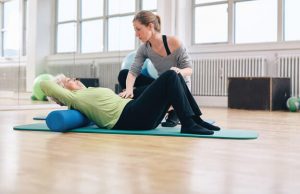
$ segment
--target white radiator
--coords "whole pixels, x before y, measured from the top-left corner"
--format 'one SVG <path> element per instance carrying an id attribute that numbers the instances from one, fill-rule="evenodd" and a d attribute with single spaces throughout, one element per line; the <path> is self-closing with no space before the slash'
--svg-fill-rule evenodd
<path id="1" fill-rule="evenodd" d="M 264 57 L 237 57 L 233 58 L 201 58 L 192 60 L 193 65 L 192 86 L 192 94 L 196 96 L 227 96 L 227 85 L 228 77 L 261 77 L 266 76 L 266 61 Z"/>
<path id="2" fill-rule="evenodd" d="M 291 80 L 291 96 L 295 96 L 299 97 L 300 95 L 300 56 L 296 56 L 295 55 L 291 56 L 278 56 L 277 63 L 277 77 L 289 77 Z"/>
<path id="3" fill-rule="evenodd" d="M 8 91 L 21 92 L 25 92 L 26 90 L 26 67 L 25 65 L 19 66 L 13 66 L 15 65 L 7 66 L 1 66 L 2 64 L 0 66 L 0 91 Z"/>
<path id="4" fill-rule="evenodd" d="M 98 64 L 96 67 L 96 72 L 97 70 L 96 77 L 98 77 L 99 78 L 100 84 L 102 87 L 106 87 L 111 89 L 114 90 L 115 88 L 115 84 L 119 83 L 118 82 L 118 75 L 120 71 L 121 67 L 121 64 Z"/>

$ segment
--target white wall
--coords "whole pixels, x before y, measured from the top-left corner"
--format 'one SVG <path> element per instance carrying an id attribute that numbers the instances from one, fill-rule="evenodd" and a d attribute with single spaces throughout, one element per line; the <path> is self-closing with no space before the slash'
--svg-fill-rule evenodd
<path id="1" fill-rule="evenodd" d="M 26 87 L 28 91 L 31 91 L 33 84 L 34 78 L 38 75 L 45 72 L 44 68 L 46 63 L 46 57 L 50 55 L 52 50 L 54 40 L 53 38 L 54 26 L 53 20 L 54 16 L 54 1 L 44 0 L 28 0 L 28 11 L 29 17 L 27 29 L 28 30 L 27 45 L 27 63 L 26 68 L 27 72 Z"/>

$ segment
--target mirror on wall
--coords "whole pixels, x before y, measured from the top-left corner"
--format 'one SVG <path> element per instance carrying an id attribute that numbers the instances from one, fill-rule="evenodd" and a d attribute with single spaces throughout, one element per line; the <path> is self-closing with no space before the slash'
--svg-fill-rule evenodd
<path id="1" fill-rule="evenodd" d="M 2 17 L 0 23 L 1 28 L 0 49 L 1 58 L 0 65 L 0 107 L 13 106 L 24 102 L 22 100 L 22 95 L 25 91 L 25 77 L 26 75 L 23 57 L 23 52 L 25 52 L 22 48 L 22 31 L 21 29 L 22 23 L 19 11 L 21 6 L 19 0 L 12 0 L 8 1 L 0 1 L 0 10 Z"/>
<path id="2" fill-rule="evenodd" d="M 147 9 L 157 13 L 157 2 L 152 0 L 91 0 L 87 1 L 79 0 L 57 0 L 53 1 L 23 0 L 10 0 L 0 1 L 0 9 L 2 17 L 0 21 L 1 30 L 0 47 L 1 51 L 0 70 L 0 108 L 3 109 L 12 106 L 16 108 L 26 105 L 33 109 L 35 105 L 47 104 L 56 104 L 46 100 L 44 94 L 38 86 L 40 81 L 46 79 L 51 79 L 56 75 L 62 73 L 67 76 L 81 79 L 86 85 L 95 87 L 99 86 L 109 88 L 117 92 L 118 74 L 122 67 L 122 63 L 126 56 L 135 50 L 140 43 L 135 37 L 135 33 L 132 24 L 133 17 L 140 9 Z"/>

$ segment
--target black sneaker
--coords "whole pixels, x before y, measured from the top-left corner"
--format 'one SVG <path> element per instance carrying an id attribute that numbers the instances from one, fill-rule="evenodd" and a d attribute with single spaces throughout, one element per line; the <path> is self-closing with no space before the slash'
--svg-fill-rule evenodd
<path id="1" fill-rule="evenodd" d="M 220 127 L 216 126 L 204 121 L 203 119 L 202 121 L 202 118 L 198 116 L 194 116 L 196 117 L 193 117 L 193 119 L 198 125 L 208 129 L 211 130 L 215 131 L 219 131 L 220 129 Z"/>
<path id="2" fill-rule="evenodd" d="M 162 126 L 165 127 L 175 127 L 178 123 L 179 125 L 179 119 L 175 111 L 174 110 L 170 110 L 172 111 L 169 111 L 167 116 L 166 117 L 166 121 L 161 123 Z"/>

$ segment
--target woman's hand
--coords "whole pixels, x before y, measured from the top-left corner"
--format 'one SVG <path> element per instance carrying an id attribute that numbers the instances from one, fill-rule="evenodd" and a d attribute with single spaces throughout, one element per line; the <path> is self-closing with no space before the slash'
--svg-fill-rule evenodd
<path id="1" fill-rule="evenodd" d="M 180 73 L 183 77 L 190 76 L 191 76 L 193 72 L 192 68 L 188 67 L 181 69 L 177 67 L 172 67 L 169 69 L 175 71 L 178 75 Z"/>
<path id="2" fill-rule="evenodd" d="M 133 98 L 134 97 L 133 90 L 134 89 L 126 89 L 124 90 L 120 93 L 119 94 L 120 97 L 125 98 Z"/>
<path id="3" fill-rule="evenodd" d="M 181 73 L 180 69 L 176 67 L 171 67 L 170 70 L 172 70 L 176 72 L 177 74 Z"/>

